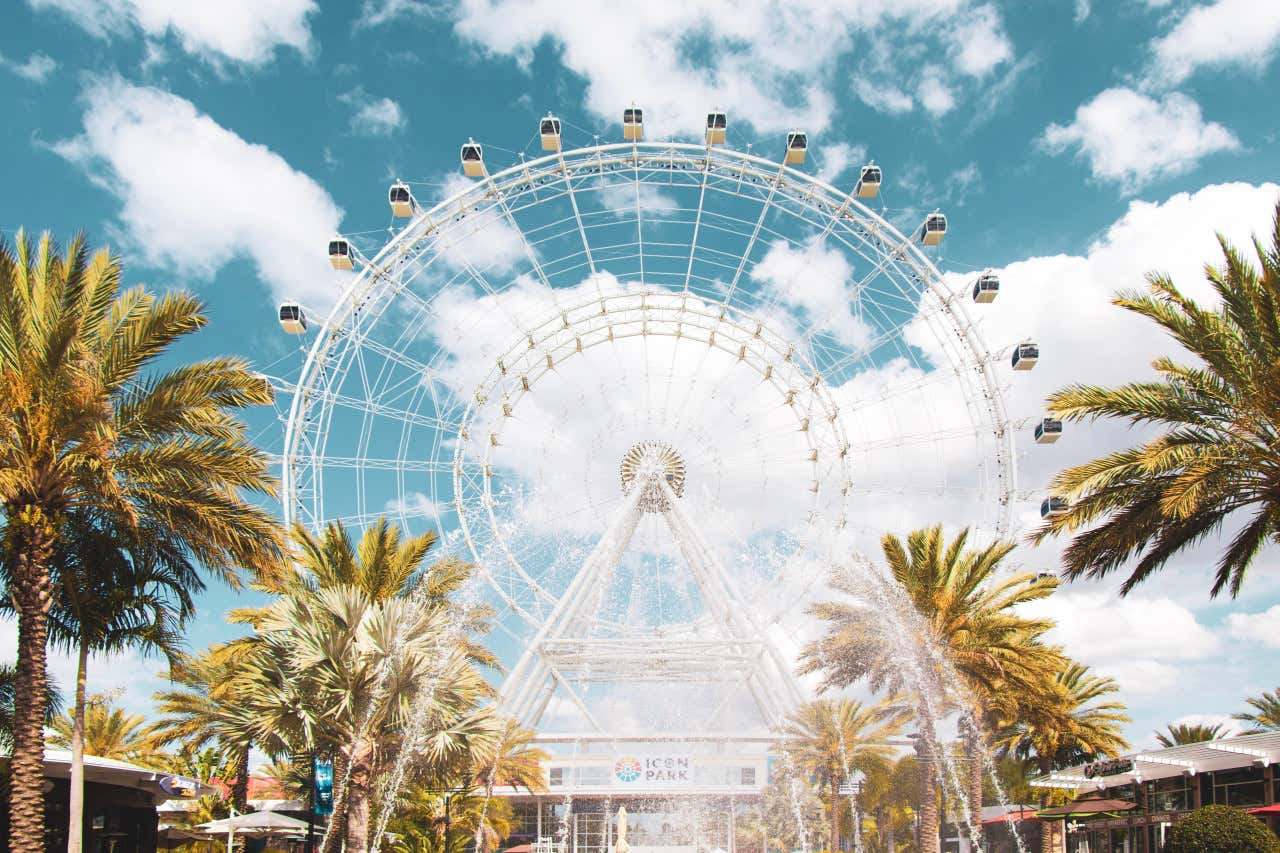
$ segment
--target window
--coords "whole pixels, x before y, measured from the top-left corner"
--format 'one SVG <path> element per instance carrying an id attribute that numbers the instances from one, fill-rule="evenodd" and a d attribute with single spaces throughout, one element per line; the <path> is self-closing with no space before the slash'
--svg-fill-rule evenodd
<path id="1" fill-rule="evenodd" d="M 745 785 L 752 786 L 756 784 L 756 768 L 753 766 L 740 767 L 740 784 Z"/>
<path id="2" fill-rule="evenodd" d="M 1147 800 L 1147 810 L 1151 812 L 1163 812 L 1189 810 L 1193 807 L 1193 797 L 1189 779 L 1185 775 L 1148 782 L 1146 790 Z"/>
<path id="3" fill-rule="evenodd" d="M 551 767 L 549 771 L 549 787 L 564 786 L 569 775 L 566 771 L 570 768 L 563 767 Z"/>
<path id="4" fill-rule="evenodd" d="M 1264 804 L 1265 795 L 1262 769 L 1257 767 L 1233 769 L 1213 772 L 1213 804 L 1239 806 L 1251 806 Z"/>

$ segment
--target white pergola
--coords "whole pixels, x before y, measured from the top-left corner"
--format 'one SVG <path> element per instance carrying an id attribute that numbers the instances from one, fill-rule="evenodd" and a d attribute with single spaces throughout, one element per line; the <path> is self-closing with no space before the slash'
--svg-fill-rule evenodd
<path id="1" fill-rule="evenodd" d="M 1102 762 L 1082 764 L 1056 771 L 1032 781 L 1036 787 L 1079 789 L 1101 789 L 1127 783 L 1147 781 L 1183 775 L 1195 775 L 1202 772 L 1232 769 L 1254 765 L 1266 766 L 1280 761 L 1280 731 L 1275 731 L 1229 737 L 1209 741 L 1129 754 L 1121 757 L 1117 761 L 1132 763 L 1126 771 L 1106 775 L 1089 769 Z"/>

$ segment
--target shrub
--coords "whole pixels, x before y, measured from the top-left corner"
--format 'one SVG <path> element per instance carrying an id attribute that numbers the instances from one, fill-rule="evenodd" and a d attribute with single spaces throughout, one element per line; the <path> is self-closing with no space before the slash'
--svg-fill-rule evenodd
<path id="1" fill-rule="evenodd" d="M 1237 808 L 1223 805 L 1211 805 L 1197 810 L 1174 826 L 1168 836 L 1164 849 L 1165 853 L 1280 853 L 1280 842 L 1260 819 Z"/>

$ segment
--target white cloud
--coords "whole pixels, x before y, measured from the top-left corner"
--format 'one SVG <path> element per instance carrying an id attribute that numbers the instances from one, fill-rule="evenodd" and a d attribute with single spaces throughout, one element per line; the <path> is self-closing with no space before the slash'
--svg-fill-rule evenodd
<path id="1" fill-rule="evenodd" d="M 1280 603 L 1258 613 L 1234 613 L 1227 615 L 1226 626 L 1231 636 L 1237 639 L 1253 643 L 1257 643 L 1267 648 L 1280 648 Z"/>
<path id="2" fill-rule="evenodd" d="M 339 100 L 346 104 L 357 107 L 351 119 L 351 128 L 354 133 L 373 136 L 387 136 L 405 127 L 407 121 L 398 102 L 388 97 L 370 98 L 361 87 L 339 96 Z"/>
<path id="3" fill-rule="evenodd" d="M 999 13 L 990 3 L 968 11 L 961 19 L 952 36 L 956 68 L 963 73 L 976 77 L 985 77 L 997 67 L 1013 58 L 1013 46 L 1004 30 Z"/>
<path id="4" fill-rule="evenodd" d="M 1069 653 L 1085 661 L 1115 661 L 1135 659 L 1166 661 L 1195 660 L 1213 655 L 1219 648 L 1218 640 L 1197 618 L 1189 608 L 1166 597 L 1144 597 L 1139 593 L 1117 600 L 1109 591 L 1086 592 L 1068 589 L 1026 607 L 1028 612 L 1053 618 L 1058 625 L 1049 634 L 1051 639 L 1062 644 Z"/>
<path id="5" fill-rule="evenodd" d="M 337 298 L 343 278 L 328 267 L 324 244 L 337 228 L 342 212 L 324 189 L 265 146 L 250 143 L 198 111 L 191 102 L 158 89 L 133 85 L 115 76 L 94 81 L 84 93 L 83 134 L 55 145 L 56 152 L 85 169 L 95 182 L 121 201 L 120 221 L 129 246 L 151 264 L 172 267 L 182 274 L 208 278 L 232 260 L 249 257 L 276 297 L 292 297 L 313 308 L 326 308 Z"/>
<path id="6" fill-rule="evenodd" d="M 160 39 L 171 33 L 187 52 L 213 62 L 231 61 L 259 66 L 273 58 L 276 47 L 293 48 L 305 54 L 311 51 L 311 34 L 307 18 L 319 8 L 313 0 L 221 0 L 214 9 L 198 3 L 174 2 L 170 0 L 27 0 L 33 8 L 58 10 L 91 34 L 101 37 L 124 34 L 136 29 L 149 39 Z"/>
<path id="7" fill-rule="evenodd" d="M 944 73 L 942 69 L 936 66 L 931 66 L 926 69 L 919 82 L 917 89 L 917 96 L 922 107 L 933 116 L 940 116 L 952 110 L 956 104 L 955 96 L 951 88 L 944 79 Z"/>
<path id="8" fill-rule="evenodd" d="M 19 62 L 8 58 L 0 53 L 0 66 L 29 81 L 37 83 L 44 83 L 58 67 L 58 62 L 45 54 L 37 52 L 30 55 L 26 62 Z"/>
<path id="9" fill-rule="evenodd" d="M 1066 126 L 1051 124 L 1040 140 L 1053 154 L 1076 148 L 1079 156 L 1088 159 L 1094 178 L 1118 183 L 1130 192 L 1156 178 L 1184 173 L 1191 170 L 1205 155 L 1239 148 L 1239 142 L 1231 131 L 1216 122 L 1206 122 L 1197 103 L 1181 93 L 1171 93 L 1158 100 L 1128 88 L 1110 88 L 1077 109 L 1074 121 Z"/>
<path id="10" fill-rule="evenodd" d="M 598 193 L 601 204 L 619 218 L 633 217 L 638 205 L 642 215 L 646 213 L 661 216 L 675 212 L 680 205 L 677 199 L 664 193 L 657 187 L 650 184 L 616 183 L 602 188 Z"/>
<path id="11" fill-rule="evenodd" d="M 853 87 L 855 94 L 866 104 L 879 111 L 892 114 L 905 113 L 913 109 L 915 102 L 911 95 L 894 85 L 859 77 L 854 80 Z"/>
<path id="12" fill-rule="evenodd" d="M 766 294 L 797 313 L 813 331 L 828 333 L 845 347 L 856 348 L 866 345 L 871 333 L 869 326 L 857 313 L 857 303 L 848 296 L 855 281 L 853 269 L 845 255 L 838 250 L 820 245 L 815 238 L 804 247 L 796 248 L 780 240 L 772 243 L 768 251 L 751 269 L 751 278 L 762 285 Z"/>
<path id="13" fill-rule="evenodd" d="M 730 110 L 730 123 L 744 119 L 762 132 L 781 131 L 799 125 L 815 133 L 827 127 L 838 102 L 836 74 L 842 58 L 852 56 L 860 75 L 880 85 L 911 74 L 924 54 L 941 58 L 950 77 L 967 77 L 971 84 L 1011 58 L 1014 53 L 995 5 L 964 0 L 875 0 L 833 4 L 817 0 L 799 0 L 781 6 L 772 0 L 751 0 L 730 4 L 715 0 L 657 4 L 636 0 L 606 4 L 568 4 L 554 0 L 463 0 L 452 9 L 456 34 L 490 52 L 514 58 L 527 68 L 538 46 L 548 42 L 558 49 L 562 65 L 586 80 L 586 106 L 592 114 L 615 122 L 626 103 L 637 102 L 646 109 L 646 122 L 654 134 L 698 134 L 707 110 L 720 103 Z M 407 14 L 440 15 L 439 7 L 414 0 L 367 0 L 362 21 L 373 26 Z M 889 93 L 879 99 L 900 108 L 904 100 Z M 894 44 L 893 51 L 875 50 L 882 43 Z"/>
<path id="14" fill-rule="evenodd" d="M 840 142 L 830 145 L 824 145 L 817 159 L 817 166 L 816 177 L 828 183 L 836 182 L 851 167 L 865 163 L 867 156 L 867 149 L 863 146 Z"/>
<path id="15" fill-rule="evenodd" d="M 1075 0 L 1073 19 L 1075 23 L 1079 24 L 1087 20 L 1091 13 L 1091 0 Z"/>
<path id="16" fill-rule="evenodd" d="M 1159 82 L 1177 85 L 1202 67 L 1242 67 L 1260 71 L 1273 59 L 1280 48 L 1280 4 L 1270 0 L 1215 0 L 1191 8 L 1167 34 L 1153 41 L 1154 66 L 1153 75 Z"/>

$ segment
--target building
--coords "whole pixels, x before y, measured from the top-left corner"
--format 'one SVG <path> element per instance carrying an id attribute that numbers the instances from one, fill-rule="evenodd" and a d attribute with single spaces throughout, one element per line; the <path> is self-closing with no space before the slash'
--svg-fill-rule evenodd
<path id="1" fill-rule="evenodd" d="M 626 807 L 630 853 L 642 853 L 660 847 L 663 853 L 735 852 L 741 847 L 738 823 L 742 814 L 759 802 L 770 772 L 767 746 L 776 740 L 766 735 L 729 740 L 691 735 L 631 742 L 588 736 L 541 736 L 537 744 L 553 754 L 544 764 L 547 793 L 532 795 L 523 790 L 502 789 L 495 793 L 511 801 L 514 813 L 514 829 L 507 846 L 530 844 L 534 850 L 555 848 L 567 853 L 606 853 L 613 849 L 617 809 Z"/>
<path id="2" fill-rule="evenodd" d="M 152 853 L 156 850 L 157 806 L 167 800 L 214 793 L 215 789 L 188 778 L 87 754 L 85 760 L 84 850 L 88 853 Z M 51 853 L 66 851 L 68 829 L 71 755 L 68 750 L 45 749 L 45 849 Z M 8 849 L 8 809 L 0 809 L 0 849 Z M 9 772 L 9 756 L 0 756 L 0 776 L 7 780 Z"/>
<path id="3" fill-rule="evenodd" d="M 1169 827 L 1198 807 L 1214 804 L 1232 805 L 1256 814 L 1276 833 L 1280 822 L 1280 732 L 1265 732 L 1129 754 L 1118 758 L 1061 769 L 1032 782 L 1039 787 L 1075 789 L 1078 798 L 1065 805 L 1038 812 L 1045 822 L 1060 822 L 1066 827 L 1066 852 L 1076 853 L 1159 853 Z"/>

